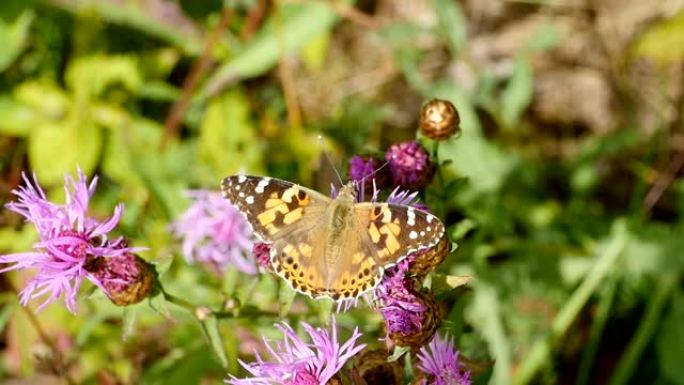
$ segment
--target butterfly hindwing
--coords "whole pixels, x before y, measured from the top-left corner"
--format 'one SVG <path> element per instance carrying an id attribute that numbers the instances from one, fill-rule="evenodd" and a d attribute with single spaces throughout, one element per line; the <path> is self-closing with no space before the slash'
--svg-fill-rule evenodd
<path id="1" fill-rule="evenodd" d="M 235 175 L 223 179 L 221 186 L 223 196 L 227 199 L 243 213 L 257 235 L 265 242 L 272 242 L 276 239 L 286 237 L 288 233 L 296 230 L 300 222 L 315 217 L 323 211 L 331 199 L 315 191 L 276 178 L 239 175 Z"/>
<path id="2" fill-rule="evenodd" d="M 354 220 L 352 225 L 339 240 L 344 244 L 334 269 L 327 272 L 328 279 L 323 292 L 334 300 L 354 298 L 376 287 L 382 279 L 385 269 L 399 262 L 411 253 L 433 247 L 444 237 L 444 225 L 433 215 L 410 206 L 383 203 L 363 203 L 354 204 Z"/>
<path id="3" fill-rule="evenodd" d="M 365 229 L 367 237 L 366 242 L 373 246 L 378 264 L 385 267 L 392 266 L 413 252 L 429 248 L 437 245 L 444 235 L 445 231 L 444 227 L 440 220 L 434 215 L 410 206 L 385 203 L 360 203 L 355 206 L 357 220 L 359 221 L 358 227 Z"/>
<path id="4" fill-rule="evenodd" d="M 271 263 L 276 274 L 285 279 L 293 289 L 299 292 L 316 298 L 322 296 L 327 295 L 328 291 L 324 281 L 327 268 L 321 252 L 322 244 L 326 238 L 325 232 L 326 228 L 323 224 L 312 221 L 293 231 L 285 237 L 278 238 L 271 246 Z"/>

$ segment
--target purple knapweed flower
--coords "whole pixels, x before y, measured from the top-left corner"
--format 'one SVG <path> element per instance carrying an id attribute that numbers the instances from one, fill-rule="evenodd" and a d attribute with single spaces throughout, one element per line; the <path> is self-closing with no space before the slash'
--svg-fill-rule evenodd
<path id="1" fill-rule="evenodd" d="M 7 208 L 21 215 L 35 226 L 41 239 L 33 245 L 34 251 L 0 256 L 0 263 L 8 263 L 13 265 L 1 269 L 0 273 L 12 270 L 36 269 L 37 273 L 20 293 L 20 303 L 25 306 L 30 299 L 48 295 L 47 299 L 37 308 L 40 310 L 64 294 L 64 300 L 67 308 L 74 314 L 77 309 L 77 294 L 84 277 L 107 292 L 102 282 L 87 269 L 88 263 L 97 258 L 114 258 L 140 249 L 127 247 L 122 239 L 111 241 L 107 240 L 108 233 L 114 229 L 120 220 L 123 210 L 123 204 L 116 205 L 112 216 L 104 221 L 99 221 L 87 216 L 87 209 L 97 183 L 97 176 L 88 184 L 85 176 L 79 169 L 77 182 L 71 176 L 65 175 L 66 204 L 59 205 L 48 201 L 44 192 L 34 176 L 32 182 L 26 175 L 21 174 L 26 185 L 12 191 L 18 197 L 18 201 L 7 204 Z"/>
<path id="2" fill-rule="evenodd" d="M 349 163 L 349 180 L 360 181 L 372 175 L 375 170 L 379 168 L 381 164 L 379 160 L 373 157 L 369 156 L 364 156 L 355 155 L 351 159 Z"/>
<path id="3" fill-rule="evenodd" d="M 233 385 L 325 385 L 339 372 L 346 362 L 364 348 L 365 344 L 355 345 L 361 336 L 357 327 L 348 341 L 341 345 L 338 339 L 336 324 L 333 318 L 331 331 L 313 327 L 305 322 L 301 323 L 311 340 L 311 344 L 303 341 L 286 322 L 276 324 L 276 328 L 283 333 L 283 340 L 271 344 L 264 338 L 264 343 L 273 360 L 272 362 L 265 361 L 256 353 L 256 362 L 247 364 L 241 361 L 241 365 L 253 376 L 249 378 L 241 379 L 231 376 L 227 383 Z"/>
<path id="4" fill-rule="evenodd" d="M 385 274 L 381 282 L 373 293 L 379 304 L 379 310 L 383 316 L 388 334 L 394 334 L 409 335 L 419 333 L 423 326 L 424 313 L 428 310 L 426 305 L 422 303 L 420 298 L 414 293 L 412 280 L 406 276 L 409 266 L 409 261 L 405 260 L 399 263 L 392 268 L 386 270 Z"/>
<path id="5" fill-rule="evenodd" d="M 431 180 L 434 174 L 434 167 L 431 162 L 427 151 L 417 141 L 409 141 L 392 145 L 386 152 L 385 158 L 389 163 L 389 167 L 393 182 L 395 186 L 399 186 L 411 190 L 419 190 L 425 187 Z"/>
<path id="6" fill-rule="evenodd" d="M 471 385 L 470 373 L 464 369 L 462 364 L 459 360 L 459 353 L 455 348 L 453 340 L 448 335 L 441 339 L 438 333 L 428 345 L 421 348 L 418 354 L 418 368 L 429 377 L 423 380 L 422 385 Z"/>
<path id="7" fill-rule="evenodd" d="M 203 190 L 189 191 L 188 196 L 194 200 L 192 204 L 172 226 L 175 235 L 183 240 L 182 245 L 183 255 L 188 262 L 197 262 L 204 263 L 221 271 L 229 266 L 234 266 L 241 271 L 250 274 L 256 274 L 258 271 L 256 262 L 252 256 L 253 240 L 252 231 L 250 226 L 239 211 L 219 193 Z"/>
<path id="8" fill-rule="evenodd" d="M 266 269 L 271 269 L 270 254 L 271 249 L 271 245 L 266 243 L 258 242 L 254 244 L 252 250 L 252 254 L 257 261 L 260 266 Z"/>
<path id="9" fill-rule="evenodd" d="M 374 183 L 381 188 L 387 183 L 388 176 L 382 164 L 381 160 L 373 156 L 364 156 L 354 155 L 349 162 L 349 180 L 360 182 L 363 182 L 364 187 L 369 187 Z"/>

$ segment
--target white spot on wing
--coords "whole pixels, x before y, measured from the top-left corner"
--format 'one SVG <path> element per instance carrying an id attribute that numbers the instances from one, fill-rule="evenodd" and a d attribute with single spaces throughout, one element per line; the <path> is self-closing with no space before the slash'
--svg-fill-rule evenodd
<path id="1" fill-rule="evenodd" d="M 269 184 L 270 180 L 270 178 L 266 178 L 264 179 L 259 181 L 255 189 L 256 192 L 261 194 L 262 193 L 264 192 L 264 188 Z"/>
<path id="2" fill-rule="evenodd" d="M 240 183 L 244 183 L 246 180 L 247 179 L 245 175 L 239 175 L 238 178 L 238 182 Z"/>
<path id="3" fill-rule="evenodd" d="M 412 239 L 416 239 L 418 237 L 418 233 L 417 235 L 416 231 L 411 231 L 409 234 L 409 238 Z"/>
<path id="4" fill-rule="evenodd" d="M 249 196 L 245 198 L 245 201 L 249 204 L 253 204 L 254 202 L 254 198 L 253 196 Z"/>
<path id="5" fill-rule="evenodd" d="M 409 208 L 407 211 L 407 218 L 408 216 L 407 222 L 409 226 L 414 226 L 415 224 L 415 212 L 413 208 Z"/>
<path id="6" fill-rule="evenodd" d="M 240 196 L 238 197 L 244 198 L 245 195 L 244 192 L 240 192 L 238 195 Z"/>
<path id="7" fill-rule="evenodd" d="M 432 223 L 433 219 L 434 221 L 434 216 L 430 214 L 428 215 L 427 216 L 427 221 L 428 223 Z"/>

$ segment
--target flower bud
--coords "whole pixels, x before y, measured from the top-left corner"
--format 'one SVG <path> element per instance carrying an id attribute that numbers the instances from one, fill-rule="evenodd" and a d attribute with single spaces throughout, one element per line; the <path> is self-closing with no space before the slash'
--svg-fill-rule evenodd
<path id="1" fill-rule="evenodd" d="M 105 293 L 113 303 L 119 306 L 125 306 L 137 303 L 148 297 L 152 290 L 155 277 L 155 273 L 152 267 L 146 261 L 134 254 L 127 253 L 119 256 L 109 257 L 98 257 L 88 263 L 86 268 L 101 283 L 105 290 Z"/>
<path id="2" fill-rule="evenodd" d="M 354 364 L 361 378 L 368 384 L 404 384 L 404 375 L 402 366 L 396 361 L 388 362 L 388 352 L 384 349 L 376 349 L 374 350 L 365 350 L 358 356 L 354 360 Z"/>
<path id="3" fill-rule="evenodd" d="M 420 128 L 424 135 L 435 140 L 442 140 L 451 136 L 459 130 L 460 118 L 456 109 L 452 103 L 445 100 L 433 99 L 424 106 L 421 112 L 420 121 Z"/>
<path id="4" fill-rule="evenodd" d="M 409 272 L 414 275 L 419 277 L 423 277 L 435 269 L 444 261 L 450 250 L 450 244 L 448 236 L 445 234 L 436 246 L 429 249 L 423 250 L 412 254 L 408 257 L 410 262 L 409 267 Z"/>
<path id="5" fill-rule="evenodd" d="M 270 260 L 270 254 L 271 246 L 268 244 L 260 242 L 253 244 L 252 253 L 256 260 L 259 266 L 267 270 L 272 270 L 272 266 Z"/>
<path id="6" fill-rule="evenodd" d="M 416 302 L 420 303 L 424 308 L 421 314 L 421 328 L 412 332 L 389 332 L 389 337 L 396 345 L 400 346 L 409 347 L 413 350 L 417 351 L 422 346 L 432 339 L 436 332 L 440 323 L 440 309 L 438 305 L 435 301 L 431 293 L 414 292 Z"/>

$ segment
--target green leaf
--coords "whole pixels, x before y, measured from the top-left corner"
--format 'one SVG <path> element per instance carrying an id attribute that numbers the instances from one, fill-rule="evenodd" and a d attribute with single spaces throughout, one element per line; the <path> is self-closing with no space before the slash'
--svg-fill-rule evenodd
<path id="1" fill-rule="evenodd" d="M 394 362 L 398 360 L 407 353 L 411 351 L 410 347 L 399 346 L 395 346 L 392 352 L 392 355 L 387 358 L 388 363 L 389 362 Z"/>
<path id="2" fill-rule="evenodd" d="M 228 360 L 218 326 L 218 321 L 215 316 L 211 316 L 203 320 L 200 320 L 201 327 L 203 332 L 205 336 L 208 340 L 217 357 L 218 357 L 222 367 L 227 368 L 228 366 Z"/>
<path id="3" fill-rule="evenodd" d="M 36 128 L 31 132 L 28 143 L 28 153 L 30 166 L 37 174 L 42 182 L 48 185 L 60 183 L 63 179 L 65 173 L 74 173 L 78 166 L 87 174 L 92 173 L 99 158 L 102 145 L 102 135 L 101 128 L 96 126 L 89 122 L 62 121 L 58 123 L 46 123 Z"/>
<path id="4" fill-rule="evenodd" d="M 670 310 L 661 323 L 658 334 L 656 338 L 656 350 L 658 357 L 658 362 L 664 376 L 676 384 L 684 384 L 684 367 L 682 364 L 682 357 L 684 357 L 684 325 L 681 320 L 684 320 L 684 293 L 680 289 L 672 297 L 672 305 Z"/>
<path id="5" fill-rule="evenodd" d="M 51 119 L 61 119 L 66 115 L 71 103 L 69 96 L 60 88 L 51 82 L 31 80 L 23 83 L 13 90 L 13 95 L 15 100 L 20 103 L 24 104 L 45 117 Z"/>
<path id="6" fill-rule="evenodd" d="M 11 23 L 7 23 L 0 17 L 0 42 L 3 42 L 0 46 L 0 72 L 4 71 L 19 55 L 26 45 L 27 37 L 28 39 L 30 25 L 34 18 L 33 11 L 25 11 Z"/>
<path id="7" fill-rule="evenodd" d="M 218 97 L 213 99 L 207 109 L 200 130 L 198 145 L 199 155 L 202 161 L 212 169 L 214 180 L 218 181 L 223 177 L 245 170 L 252 172 L 259 172 L 262 168 L 262 153 L 255 134 L 255 129 L 249 118 L 249 105 L 244 93 L 238 89 L 233 89 Z"/>
<path id="8" fill-rule="evenodd" d="M 335 302 L 328 298 L 322 298 L 320 299 L 314 300 L 318 308 L 318 314 L 322 324 L 330 324 L 332 313 L 336 306 L 337 306 Z"/>
<path id="9" fill-rule="evenodd" d="M 21 252 L 30 249 L 37 239 L 38 238 L 37 233 L 31 226 L 24 226 L 20 232 L 10 227 L 4 227 L 0 228 L 0 249 L 4 252 Z"/>
<path id="10" fill-rule="evenodd" d="M 451 227 L 450 234 L 450 239 L 453 241 L 457 241 L 461 239 L 469 232 L 477 227 L 477 223 L 471 219 L 467 218 L 460 221 Z"/>
<path id="11" fill-rule="evenodd" d="M 0 114 L 3 118 L 0 121 L 0 133 L 4 135 L 23 137 L 27 136 L 32 127 L 36 126 L 41 121 L 41 117 L 34 113 L 33 109 L 17 102 L 8 96 L 0 96 Z"/>
<path id="12" fill-rule="evenodd" d="M 326 55 L 330 44 L 330 33 L 322 34 L 309 42 L 302 47 L 301 52 L 302 61 L 310 71 L 319 71 L 324 68 Z"/>
<path id="13" fill-rule="evenodd" d="M 123 309 L 122 326 L 122 340 L 125 341 L 129 339 L 129 337 L 133 336 L 135 332 L 137 322 L 138 308 L 139 304 L 135 304 L 137 305 L 128 306 Z"/>
<path id="14" fill-rule="evenodd" d="M 279 309 L 279 313 L 280 317 L 285 317 L 289 312 L 296 296 L 296 292 L 283 280 L 279 280 L 279 290 L 278 295 Z"/>
<path id="15" fill-rule="evenodd" d="M 333 10 L 323 2 L 307 2 L 298 4 L 285 4 L 280 6 L 267 23 L 242 51 L 215 71 L 200 94 L 200 100 L 210 96 L 228 85 L 234 84 L 243 79 L 258 76 L 275 67 L 281 56 L 286 55 L 302 47 L 309 42 L 330 30 L 338 18 Z"/>
<path id="16" fill-rule="evenodd" d="M 143 84 L 137 89 L 137 95 L 142 98 L 163 102 L 173 102 L 179 98 L 181 94 L 180 89 L 169 84 L 163 81 L 151 81 Z"/>
<path id="17" fill-rule="evenodd" d="M 141 86 L 142 82 L 137 60 L 134 56 L 110 56 L 97 54 L 92 56 L 82 57 L 75 60 L 69 65 L 66 75 L 66 83 L 68 88 L 74 91 L 77 96 L 94 97 L 99 96 L 109 87 L 116 84 L 120 84 L 129 91 L 134 92 Z"/>
<path id="18" fill-rule="evenodd" d="M 640 36 L 633 47 L 633 51 L 636 56 L 648 57 L 664 63 L 669 63 L 681 60 L 684 55 L 684 11 L 680 11 L 674 17 L 655 24 Z"/>
<path id="19" fill-rule="evenodd" d="M 431 278 L 431 289 L 435 294 L 439 296 L 447 294 L 448 295 L 457 289 L 463 290 L 474 278 L 471 276 L 461 276 L 449 275 L 434 273 Z"/>
<path id="20" fill-rule="evenodd" d="M 0 331 L 5 331 L 5 329 L 13 313 L 17 308 L 16 303 L 15 301 L 11 301 L 11 302 L 3 304 L 4 305 L 2 309 L 1 311 L 0 309 Z"/>
<path id="21" fill-rule="evenodd" d="M 180 9 L 158 8 L 167 10 L 166 18 L 162 15 L 150 15 L 150 10 L 146 10 L 141 2 L 126 2 L 122 3 L 93 0 L 83 0 L 81 1 L 69 1 L 51 2 L 50 5 L 59 7 L 80 17 L 84 15 L 91 15 L 108 22 L 134 28 L 147 34 L 176 45 L 189 55 L 199 55 L 202 50 L 201 34 L 196 30 L 188 25 L 189 18 L 185 17 Z M 173 4 L 167 4 L 173 8 Z"/>
<path id="22" fill-rule="evenodd" d="M 500 302 L 495 288 L 487 283 L 481 281 L 476 283 L 474 293 L 473 301 L 468 310 L 468 318 L 478 321 L 472 323 L 480 332 L 486 341 L 489 349 L 490 355 L 496 358 L 496 364 L 489 384 L 496 385 L 511 384 L 509 369 L 511 364 L 511 359 L 509 343 L 502 319 Z"/>
<path id="23" fill-rule="evenodd" d="M 516 59 L 514 68 L 513 75 L 503 92 L 501 101 L 502 109 L 502 117 L 504 124 L 510 127 L 516 124 L 524 111 L 529 105 L 532 100 L 534 83 L 532 68 L 528 58 L 521 56 Z"/>
<path id="24" fill-rule="evenodd" d="M 170 254 L 162 258 L 155 259 L 154 268 L 157 274 L 157 277 L 162 277 L 170 268 L 174 260 L 173 255 Z"/>
<path id="25" fill-rule="evenodd" d="M 457 2 L 449 0 L 433 0 L 433 4 L 439 21 L 440 28 L 445 35 L 453 52 L 456 53 L 460 52 L 466 41 L 467 33 L 466 29 L 467 25 L 464 15 Z"/>

